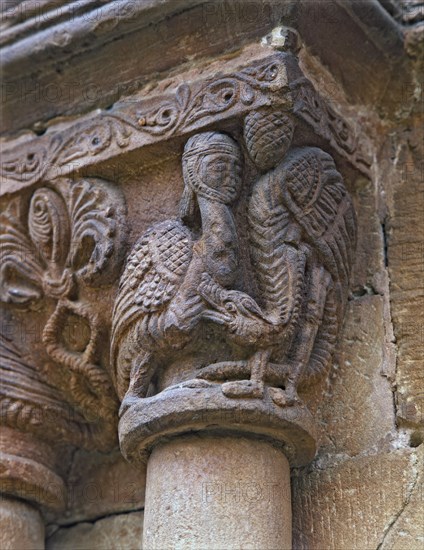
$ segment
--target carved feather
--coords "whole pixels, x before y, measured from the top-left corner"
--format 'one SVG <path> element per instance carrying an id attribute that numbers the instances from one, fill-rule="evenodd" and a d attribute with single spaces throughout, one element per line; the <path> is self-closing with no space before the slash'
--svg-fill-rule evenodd
<path id="1" fill-rule="evenodd" d="M 287 156 L 284 162 L 275 169 L 271 177 L 275 180 L 275 184 L 281 188 L 283 203 L 293 216 L 301 228 L 304 240 L 314 248 L 322 264 L 332 276 L 341 310 L 345 305 L 349 284 L 349 279 L 356 242 L 356 220 L 354 208 L 341 176 L 337 169 L 331 156 L 320 149 L 310 147 L 293 149 Z M 339 310 L 339 317 L 343 314 Z"/>
<path id="2" fill-rule="evenodd" d="M 250 252 L 259 292 L 267 313 L 276 316 L 284 334 L 288 331 L 292 334 L 304 309 L 303 305 L 308 289 L 308 273 L 305 265 L 306 251 L 310 249 L 315 263 L 322 265 L 331 276 L 331 284 L 326 297 L 323 319 L 316 336 L 307 368 L 303 374 L 304 381 L 313 382 L 328 369 L 345 307 L 356 240 L 356 219 L 352 202 L 331 156 L 318 148 L 306 147 L 290 149 L 283 162 L 263 176 L 255 184 L 249 204 L 248 216 L 250 231 Z M 289 358 L 301 344 L 300 333 L 296 333 L 293 343 L 288 353 Z"/>
<path id="3" fill-rule="evenodd" d="M 179 285 L 186 273 L 192 257 L 192 239 L 189 231 L 179 220 L 169 220 L 155 225 L 146 232 L 135 245 L 128 259 L 127 264 L 121 279 L 113 314 L 112 339 L 112 360 L 116 355 L 116 347 L 121 336 L 138 320 L 148 327 L 155 321 L 151 316 L 155 314 L 159 315 L 177 292 Z"/>
<path id="4" fill-rule="evenodd" d="M 273 317 L 278 324 L 286 325 L 297 318 L 302 296 L 303 274 L 305 262 L 304 254 L 295 247 L 290 245 L 290 240 L 293 236 L 295 228 L 290 218 L 290 214 L 282 203 L 273 181 L 268 173 L 257 182 L 250 201 L 248 217 L 250 229 L 250 241 L 251 257 L 262 301 L 267 313 Z"/>

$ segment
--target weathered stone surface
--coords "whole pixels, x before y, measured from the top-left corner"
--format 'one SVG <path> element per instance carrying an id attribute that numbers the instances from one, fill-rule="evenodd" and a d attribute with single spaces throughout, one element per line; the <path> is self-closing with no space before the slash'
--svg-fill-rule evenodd
<path id="1" fill-rule="evenodd" d="M 39 511 L 30 504 L 17 499 L 6 497 L 2 495 L 0 498 L 0 548 L 3 550 L 44 550 L 44 522 Z"/>
<path id="2" fill-rule="evenodd" d="M 314 2 L 308 1 L 298 3 L 300 14 L 297 28 L 312 53 L 320 57 L 324 65 L 328 67 L 335 78 L 340 82 L 352 102 L 360 105 L 366 103 L 383 113 L 391 117 L 399 106 L 398 100 L 402 92 L 402 86 L 411 81 L 405 61 L 402 56 L 402 33 L 400 28 L 376 1 L 343 1 Z M 381 58 L 382 52 L 390 57 L 390 61 L 382 62 Z M 386 92 L 390 88 L 390 94 Z"/>
<path id="3" fill-rule="evenodd" d="M 408 502 L 417 502 L 416 511 L 411 505 L 409 521 L 410 526 L 416 517 L 422 517 L 423 502 L 418 503 L 416 499 L 422 499 L 422 486 L 417 492 L 418 482 L 418 467 L 423 467 L 417 451 L 401 450 L 386 454 L 380 454 L 349 459 L 335 467 L 328 467 L 324 470 L 316 469 L 293 478 L 293 508 L 294 530 L 293 549 L 298 550 L 313 550 L 330 549 L 334 550 L 373 549 L 381 548 L 383 542 L 390 544 L 386 535 L 402 514 Z M 419 549 L 422 544 L 423 531 L 421 523 L 411 529 L 408 549 Z M 399 525 L 398 535 L 392 546 L 382 546 L 382 548 L 403 548 L 399 544 L 402 520 Z M 414 537 L 421 543 L 415 546 Z"/>
<path id="4" fill-rule="evenodd" d="M 424 126 L 422 117 L 417 117 L 411 124 L 410 129 L 400 136 L 392 138 L 395 152 L 395 169 L 388 173 L 388 183 L 387 187 L 388 199 L 388 265 L 390 276 L 390 296 L 392 316 L 398 353 L 396 377 L 397 395 L 397 413 L 400 421 L 409 426 L 424 426 L 424 371 L 422 367 L 424 354 L 424 195 L 423 130 Z"/>
<path id="5" fill-rule="evenodd" d="M 400 55 L 402 51 L 402 32 L 377 1 L 351 1 L 329 0 L 325 2 L 276 2 L 272 0 L 251 1 L 153 0 L 138 2 L 125 1 L 100 3 L 93 0 L 85 3 L 72 2 L 71 6 L 53 6 L 47 1 L 47 11 L 42 6 L 32 12 L 27 1 L 13 10 L 6 24 L 2 62 L 4 118 L 3 129 L 10 132 L 31 126 L 39 132 L 45 128 L 47 120 L 65 114 L 81 113 L 98 106 L 106 107 L 121 97 L 139 89 L 158 74 L 171 71 L 184 63 L 236 50 L 249 40 L 258 40 L 280 23 L 298 28 L 306 45 L 316 53 L 357 100 L 393 104 L 407 75 Z M 143 63 L 134 63 L 134 52 L 143 52 Z M 21 10 L 25 17 L 18 17 Z M 391 94 L 385 93 L 390 86 Z"/>
<path id="6" fill-rule="evenodd" d="M 343 332 L 340 338 L 340 345 L 336 357 L 336 366 L 333 372 L 327 398 L 323 402 L 320 415 L 322 419 L 324 436 L 327 450 L 333 453 L 344 453 L 352 456 L 368 450 L 381 448 L 395 429 L 393 395 L 389 381 L 383 375 L 385 355 L 384 304 L 382 296 L 363 296 L 349 301 Z"/>
<path id="7" fill-rule="evenodd" d="M 383 542 L 381 546 L 381 550 L 408 550 L 422 548 L 424 544 L 424 445 L 421 445 L 411 457 L 412 461 L 411 469 L 415 470 L 416 476 L 411 488 L 406 497 L 404 506 L 386 532 Z"/>
<path id="8" fill-rule="evenodd" d="M 143 512 L 133 512 L 133 513 L 117 515 L 102 519 L 94 523 L 80 523 L 75 526 L 67 528 L 62 528 L 55 532 L 46 542 L 46 550 L 86 550 L 90 549 L 103 550 L 141 550 L 142 546 L 143 520 Z"/>
<path id="9" fill-rule="evenodd" d="M 155 448 L 149 462 L 147 476 L 146 509 L 144 528 L 144 546 L 150 550 L 162 550 L 170 548 L 177 550 L 201 549 L 218 550 L 290 548 L 291 538 L 291 514 L 289 465 L 282 452 L 266 442 L 235 438 L 190 437 L 176 439 Z"/>
<path id="10" fill-rule="evenodd" d="M 382 293 L 385 289 L 381 289 L 385 271 L 384 246 L 384 239 L 382 227 L 378 216 L 377 209 L 374 185 L 370 180 L 363 178 L 359 178 L 354 184 L 355 193 L 353 195 L 358 221 L 358 238 L 352 273 L 351 291 L 357 295 L 373 292 Z"/>
<path id="11" fill-rule="evenodd" d="M 50 521 L 62 524 L 90 521 L 100 517 L 143 508 L 144 504 L 145 482 L 145 469 L 141 466 L 136 468 L 125 461 L 120 452 L 116 450 L 108 454 L 80 450 L 76 452 L 67 480 L 68 494 L 68 501 L 66 509 L 60 516 L 49 516 Z"/>

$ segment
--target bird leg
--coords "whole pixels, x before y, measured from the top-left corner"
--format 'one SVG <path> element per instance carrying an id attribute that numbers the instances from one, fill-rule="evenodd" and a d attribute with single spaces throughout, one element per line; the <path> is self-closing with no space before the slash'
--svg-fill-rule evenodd
<path id="1" fill-rule="evenodd" d="M 309 298 L 303 324 L 300 328 L 299 336 L 296 340 L 296 350 L 293 358 L 290 362 L 290 367 L 284 390 L 277 388 L 272 389 L 271 396 L 275 403 L 281 406 L 289 406 L 294 404 L 300 400 L 297 394 L 297 389 L 299 381 L 310 358 L 314 345 L 317 333 L 323 319 L 324 309 L 331 277 L 329 273 L 322 267 L 315 267 L 311 275 L 310 292 Z"/>
<path id="2" fill-rule="evenodd" d="M 142 352 L 135 357 L 132 361 L 132 366 L 130 376 L 130 383 L 127 391 L 121 404 L 120 411 L 121 416 L 134 404 L 147 395 L 154 371 L 150 362 L 152 354 L 148 352 Z"/>
<path id="3" fill-rule="evenodd" d="M 264 394 L 264 376 L 266 367 L 271 353 L 270 349 L 265 350 L 260 350 L 253 355 L 249 360 L 251 364 L 250 369 L 251 375 L 250 380 L 243 380 L 227 382 L 222 385 L 222 391 L 227 397 L 236 398 L 262 398 Z"/>
<path id="4" fill-rule="evenodd" d="M 230 380 L 243 380 L 251 377 L 252 360 L 246 360 L 223 361 L 200 367 L 196 377 L 202 379 L 214 382 L 224 382 Z M 275 363 L 268 362 L 266 365 L 263 379 L 266 384 L 270 386 L 280 386 L 284 384 L 290 371 L 289 366 Z"/>

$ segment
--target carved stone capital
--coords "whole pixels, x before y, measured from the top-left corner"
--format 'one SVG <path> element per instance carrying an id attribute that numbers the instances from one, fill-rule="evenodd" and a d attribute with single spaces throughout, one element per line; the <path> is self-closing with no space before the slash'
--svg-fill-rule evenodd
<path id="1" fill-rule="evenodd" d="M 150 104 L 125 106 L 115 116 L 151 141 L 190 134 L 181 157 L 183 182 L 179 218 L 160 220 L 139 237 L 127 260 L 114 306 L 111 349 L 112 371 L 121 403 L 119 431 L 122 452 L 131 461 L 145 460 L 152 448 L 162 440 L 190 433 L 261 438 L 283 448 L 292 465 L 304 465 L 314 458 L 318 436 L 314 418 L 308 407 L 308 389 L 327 376 L 344 313 L 356 240 L 356 219 L 354 209 L 337 162 L 347 162 L 357 170 L 367 171 L 367 163 L 348 125 L 318 95 L 310 82 L 302 75 L 293 52 L 276 53 L 226 77 L 221 75 L 194 88 L 184 84 L 166 98 L 152 98 Z"/>
<path id="2" fill-rule="evenodd" d="M 318 434 L 308 402 L 308 389 L 327 375 L 344 310 L 355 243 L 356 219 L 344 179 L 355 170 L 367 174 L 370 162 L 358 144 L 358 137 L 344 119 L 321 97 L 298 66 L 298 38 L 286 28 L 275 43 L 222 61 L 201 71 L 191 71 L 102 111 L 53 126 L 41 136 L 7 143 L 2 158 L 2 187 L 0 296 L 4 305 L 1 347 L 5 382 L 1 390 L 4 426 L 56 448 L 59 443 L 106 449 L 116 443 L 118 397 L 122 400 L 119 433 L 122 450 L 129 460 L 143 460 L 158 441 L 186 433 L 236 434 L 268 440 L 281 447 L 293 465 L 306 464 L 314 456 Z M 157 220 L 136 238 L 117 289 L 126 242 L 124 192 L 107 179 L 125 181 L 133 171 L 153 167 L 164 151 L 179 162 L 183 177 L 178 215 Z"/>
<path id="3" fill-rule="evenodd" d="M 0 295 L 2 303 L 0 352 L 1 356 L 1 380 L 0 393 L 2 450 L 7 468 L 2 471 L 1 491 L 54 508 L 64 506 L 65 489 L 59 474 L 57 450 L 66 445 L 103 449 L 111 448 L 116 443 L 116 419 L 117 401 L 107 369 L 108 359 L 107 349 L 110 300 L 110 285 L 118 275 L 126 243 L 125 205 L 122 193 L 112 184 L 101 179 L 88 178 L 76 180 L 61 179 L 31 188 L 10 199 L 5 199 L 0 217 Z M 104 301 L 104 308 L 97 308 L 98 296 Z"/>

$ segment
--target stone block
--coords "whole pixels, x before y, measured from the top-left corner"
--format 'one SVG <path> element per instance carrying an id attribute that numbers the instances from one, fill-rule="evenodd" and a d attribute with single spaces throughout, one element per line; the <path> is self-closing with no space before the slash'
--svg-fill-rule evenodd
<path id="1" fill-rule="evenodd" d="M 348 454 L 352 456 L 373 448 L 379 449 L 395 430 L 394 419 L 393 394 L 388 380 L 382 374 L 385 351 L 385 339 L 383 313 L 384 303 L 382 296 L 361 296 L 349 302 L 343 330 L 327 397 L 322 401 L 321 414 L 326 441 L 322 452 L 327 448 L 332 452 Z"/>
<path id="2" fill-rule="evenodd" d="M 49 517 L 50 521 L 61 524 L 66 524 L 91 520 L 107 515 L 116 514 L 143 508 L 144 504 L 145 482 L 145 470 L 137 469 L 126 462 L 117 449 L 108 455 L 94 452 L 80 451 L 76 452 L 68 479 L 68 499 L 67 508 L 63 515 L 57 518 Z"/>
<path id="3" fill-rule="evenodd" d="M 351 290 L 356 294 L 364 293 L 371 290 L 382 292 L 380 288 L 383 277 L 382 273 L 385 269 L 383 232 L 381 224 L 376 211 L 375 196 L 375 192 L 372 183 L 364 178 L 360 178 L 355 183 L 355 191 L 352 195 L 355 205 L 358 222 L 358 232 L 356 252 L 353 266 Z"/>
<path id="4" fill-rule="evenodd" d="M 415 122 L 405 134 L 408 139 L 397 145 L 399 152 L 396 161 L 396 170 L 391 175 L 389 181 L 392 187 L 389 208 L 388 239 L 388 263 L 391 286 L 391 310 L 398 353 L 396 378 L 397 394 L 397 411 L 400 422 L 410 427 L 424 424 L 424 371 L 422 367 L 424 352 L 424 177 L 424 165 L 422 157 L 422 121 L 417 117 Z"/>
<path id="5" fill-rule="evenodd" d="M 142 546 L 143 512 L 134 512 L 127 514 L 122 514 L 105 518 L 93 523 L 80 523 L 75 526 L 67 528 L 61 528 L 52 535 L 46 542 L 46 550 L 85 550 L 89 549 L 104 550 L 140 550 Z"/>
<path id="6" fill-rule="evenodd" d="M 417 477 L 414 483 L 411 491 L 403 508 L 387 532 L 380 550 L 408 550 L 422 548 L 424 544 L 424 444 L 417 449 L 417 454 L 412 455 L 413 465 L 417 473 Z M 413 459 L 416 455 L 416 461 Z"/>
<path id="7" fill-rule="evenodd" d="M 334 467 L 323 470 L 314 470 L 293 478 L 293 515 L 294 521 L 293 546 L 294 550 L 342 550 L 383 548 L 387 549 L 402 548 L 417 549 L 422 547 L 423 523 L 414 523 L 422 517 L 423 509 L 422 499 L 418 504 L 420 490 L 418 466 L 423 451 L 405 449 L 390 453 L 349 459 Z M 409 530 L 408 539 L 400 534 Z M 408 540 L 409 546 L 402 546 L 402 541 Z"/>
<path id="8" fill-rule="evenodd" d="M 30 504 L 24 501 L 3 495 L 0 495 L 0 516 L 1 520 L 0 531 L 0 548 L 3 550 L 13 550 L 17 549 L 34 550 L 42 550 L 45 533 L 42 516 L 38 510 Z"/>

